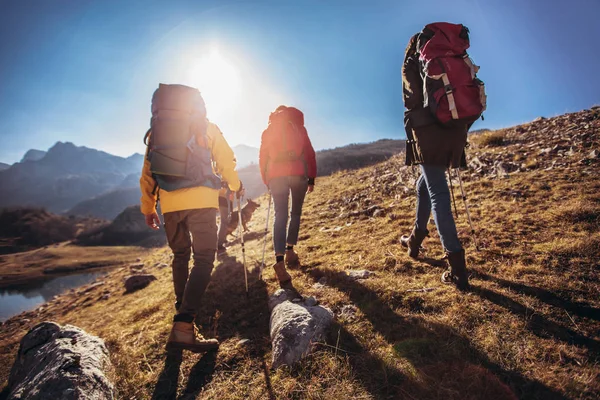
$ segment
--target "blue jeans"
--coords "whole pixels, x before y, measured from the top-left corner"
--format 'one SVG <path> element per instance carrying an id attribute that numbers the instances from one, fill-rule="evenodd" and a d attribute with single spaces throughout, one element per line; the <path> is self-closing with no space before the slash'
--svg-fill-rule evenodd
<path id="1" fill-rule="evenodd" d="M 416 182 L 417 202 L 416 220 L 415 225 L 417 230 L 426 230 L 430 215 L 432 211 L 436 226 L 441 239 L 442 245 L 447 252 L 456 252 L 463 249 L 459 240 L 455 223 L 452 213 L 450 193 L 446 178 L 444 167 L 431 165 L 420 165 L 421 175 Z"/>
<path id="2" fill-rule="evenodd" d="M 303 204 L 308 185 L 307 178 L 303 176 L 286 176 L 274 178 L 269 182 L 269 188 L 274 201 L 275 216 L 273 230 L 273 242 L 276 255 L 283 255 L 285 251 L 286 243 L 292 245 L 297 244 L 300 225 L 300 221 Z M 288 221 L 288 205 L 290 192 L 292 202 L 291 207 L 289 228 L 287 227 Z"/>

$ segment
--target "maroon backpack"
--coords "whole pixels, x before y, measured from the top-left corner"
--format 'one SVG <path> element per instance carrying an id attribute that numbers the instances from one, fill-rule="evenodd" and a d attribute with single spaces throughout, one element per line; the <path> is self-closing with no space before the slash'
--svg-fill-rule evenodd
<path id="1" fill-rule="evenodd" d="M 479 69 L 472 61 L 466 51 L 470 46 L 468 28 L 460 24 L 440 23 L 434 23 L 426 26 L 420 34 L 418 40 L 419 59 L 421 63 L 425 98 L 424 106 L 429 108 L 435 118 L 442 124 L 449 127 L 463 125 L 469 125 L 481 117 L 486 108 L 486 96 L 483 82 L 477 78 L 476 74 Z"/>

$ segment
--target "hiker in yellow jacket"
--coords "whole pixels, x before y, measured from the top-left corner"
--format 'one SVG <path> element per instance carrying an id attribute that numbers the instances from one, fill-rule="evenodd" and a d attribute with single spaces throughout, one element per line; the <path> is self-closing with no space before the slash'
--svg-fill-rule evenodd
<path id="1" fill-rule="evenodd" d="M 173 253 L 172 269 L 177 311 L 167 347 L 185 349 L 195 352 L 205 351 L 218 347 L 217 339 L 205 340 L 199 335 L 193 322 L 199 310 L 202 296 L 210 281 L 217 248 L 217 235 L 216 214 L 219 207 L 219 189 L 208 184 L 173 189 L 158 177 L 152 162 L 165 153 L 160 152 L 164 146 L 157 145 L 159 129 L 167 129 L 160 122 L 163 114 L 171 121 L 175 118 L 169 105 L 167 112 L 161 114 L 160 91 L 167 92 L 163 97 L 171 101 L 174 95 L 181 92 L 195 96 L 194 101 L 198 102 L 199 92 L 189 92 L 189 88 L 179 85 L 161 85 L 153 98 L 153 126 L 148 133 L 150 139 L 140 181 L 141 193 L 141 210 L 145 217 L 147 225 L 153 229 L 159 229 L 161 223 L 156 208 L 159 200 L 164 219 L 164 227 L 169 245 Z M 215 173 L 228 183 L 229 189 L 235 192 L 241 192 L 242 186 L 235 169 L 236 165 L 234 154 L 218 127 L 206 119 L 203 100 L 200 106 L 194 102 L 194 107 L 200 107 L 202 134 L 194 133 L 198 147 L 209 150 L 210 157 L 209 164 L 214 166 Z M 194 263 L 190 272 L 189 262 L 192 251 Z M 185 118 L 189 118 L 188 114 L 180 113 Z M 161 135 L 175 135 L 170 132 L 165 133 Z M 197 151 L 189 154 L 201 154 Z"/>

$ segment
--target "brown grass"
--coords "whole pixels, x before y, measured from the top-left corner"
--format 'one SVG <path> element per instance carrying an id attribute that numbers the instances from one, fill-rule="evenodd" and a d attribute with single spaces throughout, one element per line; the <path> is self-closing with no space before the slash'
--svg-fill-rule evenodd
<path id="1" fill-rule="evenodd" d="M 251 287 L 248 300 L 245 295 L 239 244 L 234 245 L 227 256 L 219 259 L 203 304 L 200 321 L 204 335 L 219 338 L 222 344 L 217 354 L 168 356 L 163 349 L 171 324 L 174 298 L 168 268 L 160 269 L 157 264 L 170 261 L 167 249 L 158 250 L 145 259 L 146 269 L 159 278 L 146 289 L 125 295 L 121 279 L 130 272 L 125 268 L 113 273 L 101 290 L 110 289 L 111 299 L 100 302 L 100 292 L 78 292 L 59 297 L 41 310 L 20 316 L 31 321 L 4 325 L 0 337 L 0 381 L 7 378 L 19 338 L 36 322 L 50 318 L 81 327 L 105 339 L 111 353 L 119 399 L 173 398 L 240 399 L 595 399 L 600 394 L 600 291 L 597 174 L 583 174 L 578 168 L 522 172 L 505 179 L 466 179 L 465 185 L 481 251 L 475 251 L 463 207 L 459 202 L 458 231 L 466 249 L 473 290 L 465 295 L 439 281 L 445 266 L 439 239 L 432 223 L 424 257 L 416 262 L 407 257 L 397 241 L 400 234 L 408 232 L 414 217 L 413 181 L 400 156 L 373 167 L 319 179 L 316 192 L 307 197 L 298 249 L 303 267 L 291 271 L 296 285 L 305 295 L 313 295 L 339 315 L 326 343 L 317 344 L 315 352 L 295 367 L 270 371 L 268 295 L 277 289 L 271 268 L 265 270 L 265 283 L 258 281 L 255 268 L 260 262 L 267 201 L 265 197 L 249 226 L 253 232 L 245 238 Z M 363 281 L 350 281 L 341 274 L 346 269 L 369 269 L 377 274 Z M 385 213 L 375 218 L 353 212 L 367 209 L 370 205 L 380 205 Z M 322 289 L 313 285 L 324 276 L 328 282 Z M 356 313 L 340 315 L 350 305 Z M 248 345 L 237 345 L 243 337 L 251 340 Z"/>

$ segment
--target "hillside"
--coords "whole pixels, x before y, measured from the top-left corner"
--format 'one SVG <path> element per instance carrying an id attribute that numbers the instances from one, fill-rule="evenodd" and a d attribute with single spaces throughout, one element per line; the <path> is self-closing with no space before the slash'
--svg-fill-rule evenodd
<path id="1" fill-rule="evenodd" d="M 20 208 L 16 209 L 7 209 L 0 211 L 0 254 L 20 252 L 65 241 L 73 240 L 85 231 L 105 225 L 106 221 L 97 218 L 77 217 L 67 217 L 54 214 L 44 209 L 34 208 Z"/>
<path id="2" fill-rule="evenodd" d="M 125 267 L 110 273 L 100 287 L 86 287 L 55 299 L 39 309 L 8 320 L 0 331 L 0 382 L 6 379 L 20 338 L 32 326 L 43 319 L 75 324 L 105 339 L 115 368 L 112 374 L 120 398 L 291 399 L 597 399 L 600 392 L 600 232 L 600 157 L 600 108 L 541 120 L 516 127 L 472 136 L 468 156 L 471 167 L 462 173 L 480 250 L 476 251 L 460 195 L 457 199 L 459 236 L 465 245 L 473 290 L 466 295 L 440 283 L 442 250 L 432 222 L 431 235 L 425 242 L 425 259 L 410 260 L 398 243 L 399 235 L 409 231 L 414 219 L 414 170 L 405 166 L 402 153 L 368 168 L 340 172 L 320 180 L 315 192 L 307 197 L 298 249 L 303 266 L 291 272 L 296 285 L 304 295 L 312 295 L 335 312 L 337 320 L 326 343 L 317 343 L 315 352 L 294 368 L 269 370 L 271 352 L 267 298 L 277 288 L 271 268 L 265 268 L 265 284 L 257 280 L 256 268 L 260 263 L 267 202 L 264 196 L 250 224 L 251 233 L 246 236 L 247 265 L 251 270 L 249 299 L 245 294 L 240 245 L 234 243 L 226 256 L 219 258 L 199 318 L 203 334 L 221 340 L 220 352 L 201 355 L 184 354 L 184 358 L 168 357 L 164 350 L 172 318 L 174 298 L 169 269 L 161 267 L 171 259 L 167 249 L 161 249 L 144 259 L 145 268 L 159 279 L 138 293 L 123 294 L 122 278 L 131 272 Z M 365 280 L 350 280 L 343 273 L 349 269 L 368 269 L 376 274 Z"/>

